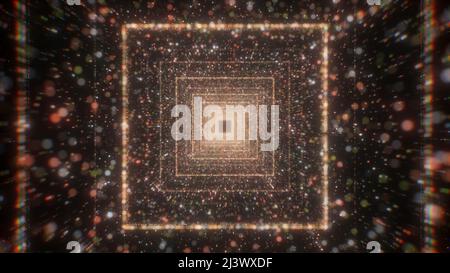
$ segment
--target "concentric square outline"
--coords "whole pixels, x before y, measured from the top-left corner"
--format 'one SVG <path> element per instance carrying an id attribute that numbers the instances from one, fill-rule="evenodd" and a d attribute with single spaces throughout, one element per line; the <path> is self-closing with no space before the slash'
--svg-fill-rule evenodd
<path id="1" fill-rule="evenodd" d="M 121 217 L 123 231 L 142 230 L 229 230 L 239 229 L 262 230 L 280 229 L 285 230 L 325 230 L 329 228 L 328 185 L 328 52 L 329 26 L 325 23 L 313 23 L 271 24 L 267 23 L 261 24 L 202 24 L 198 23 L 194 24 L 123 24 L 121 31 L 122 61 L 122 121 L 121 125 L 122 131 L 122 164 L 121 179 L 122 185 L 121 196 L 122 210 Z M 204 31 L 205 30 L 213 31 L 240 30 L 282 30 L 287 29 L 291 30 L 302 29 L 318 29 L 322 31 L 322 39 L 324 46 L 322 52 L 323 60 L 321 70 L 322 90 L 323 94 L 322 99 L 322 122 L 321 127 L 322 135 L 321 139 L 322 145 L 322 176 L 323 200 L 322 204 L 323 214 L 322 219 L 317 223 L 275 223 L 265 224 L 243 223 L 214 223 L 192 224 L 167 224 L 129 223 L 128 200 L 128 175 L 127 171 L 128 153 L 127 149 L 129 132 L 128 119 L 128 50 L 127 42 L 128 38 L 128 32 L 132 30 L 144 30 L 142 29 L 156 30 L 160 31 L 179 30 Z"/>
<path id="2" fill-rule="evenodd" d="M 181 177 L 210 176 L 232 177 L 249 176 L 253 177 L 258 176 L 267 177 L 271 177 L 275 176 L 275 152 L 272 152 L 272 172 L 269 174 L 262 174 L 258 173 L 250 174 L 245 173 L 239 174 L 180 174 L 178 171 L 178 143 L 174 146 L 176 147 L 175 158 L 176 156 L 175 169 L 175 177 Z M 175 94 L 176 104 L 178 104 L 178 80 L 193 80 L 197 79 L 201 80 L 208 79 L 235 79 L 256 80 L 260 79 L 263 80 L 271 80 L 272 90 L 271 94 L 272 96 L 272 104 L 275 99 L 275 81 L 274 77 L 176 77 L 176 83 Z"/>
<path id="3" fill-rule="evenodd" d="M 192 149 L 191 159 L 192 158 L 196 160 L 256 160 L 259 158 L 258 154 L 254 157 L 237 158 L 223 157 L 202 157 L 195 154 L 194 147 L 194 142 L 195 142 L 192 137 L 191 143 Z M 249 146 L 248 140 L 243 140 L 241 141 L 231 141 L 234 142 L 244 142 L 244 144 L 239 144 L 239 147 L 243 146 L 245 148 L 243 149 L 233 149 L 233 151 L 242 152 L 251 152 L 251 148 Z M 244 94 L 230 93 L 228 94 L 214 94 L 213 96 L 237 95 L 250 96 L 256 96 L 257 98 L 257 106 L 259 106 L 259 100 L 258 95 L 254 94 Z M 194 93 L 192 93 L 192 98 L 199 95 L 201 96 L 205 95 L 209 95 L 210 94 L 202 93 L 197 93 L 197 91 Z M 259 145 L 259 141 L 256 141 L 256 145 Z M 212 143 L 215 141 L 209 141 Z M 200 145 L 200 151 L 201 149 L 202 145 L 201 147 Z M 193 105 L 193 102 L 190 104 Z"/>
<path id="4" fill-rule="evenodd" d="M 198 89 L 200 88 L 194 88 L 195 90 L 195 94 L 201 90 L 212 89 L 218 89 L 214 87 L 210 87 L 208 88 L 204 88 Z M 259 154 L 257 154 L 257 156 L 253 158 L 239 158 L 242 159 L 254 160 L 259 158 Z M 257 94 L 253 94 L 243 93 L 245 94 L 240 94 L 241 95 L 246 96 L 255 95 Z M 198 160 L 207 159 L 205 158 L 200 158 L 192 157 Z M 261 89 L 263 88 L 252 88 L 252 91 Z M 260 102 L 258 96 L 257 102 L 257 106 L 259 106 Z M 256 146 L 259 146 L 259 139 L 257 139 L 256 144 Z M 251 148 L 248 148 L 248 144 L 245 144 L 247 148 L 248 151 Z M 215 95 L 228 95 L 226 94 L 222 94 L 219 93 Z M 191 144 L 192 146 L 192 151 L 193 149 L 193 144 Z M 234 95 L 240 95 L 238 94 L 236 94 Z M 210 158 L 208 159 L 212 159 L 214 158 Z M 229 158 L 227 159 L 231 159 L 233 158 Z M 194 104 L 192 103 L 191 103 L 192 105 Z M 229 95 L 231 95 L 230 93 Z M 192 140 L 191 142 L 193 142 Z"/>
<path id="5" fill-rule="evenodd" d="M 212 63 L 243 64 L 254 63 L 263 64 L 261 63 L 267 64 L 269 63 L 274 64 L 277 62 L 269 61 L 253 61 L 249 62 L 235 61 L 193 61 L 189 62 L 177 61 L 161 61 L 159 63 L 160 91 L 163 89 L 161 85 L 162 81 L 161 77 L 162 77 L 161 69 L 162 64 L 183 64 L 190 63 L 188 64 Z M 220 79 L 229 79 L 233 78 L 248 79 L 267 79 L 271 81 L 272 91 L 272 100 L 275 101 L 275 79 L 273 76 L 259 77 L 229 77 L 225 76 L 219 77 L 183 77 L 177 77 L 183 79 L 194 78 L 199 80 L 203 80 L 211 78 Z M 243 190 L 239 189 L 221 189 L 220 191 L 225 193 L 242 191 L 249 192 L 288 192 L 291 186 L 289 180 L 286 188 L 282 189 L 274 189 L 272 182 L 268 181 L 267 182 L 271 187 L 271 189 L 247 189 Z M 164 192 L 179 192 L 188 193 L 197 192 L 195 193 L 211 191 L 210 190 L 200 189 L 195 189 L 191 190 L 185 189 L 164 189 L 160 186 L 163 186 L 161 174 L 162 167 L 161 158 L 160 156 L 160 183 L 157 187 L 159 191 Z M 247 177 L 271 177 L 275 176 L 275 161 L 273 156 L 272 160 L 273 170 L 271 174 L 265 174 L 247 175 Z M 231 174 L 227 175 L 214 175 L 217 177 L 233 177 L 244 176 L 241 174 Z M 162 137 L 160 134 L 160 154 L 162 150 Z M 206 175 L 197 175 L 197 177 L 205 177 L 212 176 L 208 174 Z M 288 64 L 288 70 L 290 71 L 290 61 L 284 61 Z M 175 104 L 178 104 L 177 96 L 175 93 Z M 160 101 L 162 93 L 160 92 Z M 175 83 L 175 88 L 177 85 Z"/>

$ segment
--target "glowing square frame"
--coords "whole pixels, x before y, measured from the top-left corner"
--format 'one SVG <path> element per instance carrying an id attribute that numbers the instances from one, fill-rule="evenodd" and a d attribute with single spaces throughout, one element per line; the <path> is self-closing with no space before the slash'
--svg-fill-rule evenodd
<path id="1" fill-rule="evenodd" d="M 228 230 L 240 229 L 257 230 L 270 230 L 274 229 L 291 230 L 326 230 L 329 226 L 328 171 L 329 160 L 328 157 L 328 52 L 329 28 L 328 24 L 322 23 L 307 23 L 301 24 L 297 23 L 287 24 L 204 24 L 197 23 L 193 24 L 133 24 L 124 24 L 121 29 L 122 65 L 122 121 L 121 125 L 122 131 L 122 161 L 121 165 L 122 169 L 121 174 L 122 186 L 121 192 L 122 214 L 121 212 L 122 227 L 123 231 L 144 230 Z M 129 134 L 128 117 L 128 48 L 127 43 L 129 30 L 144 30 L 146 29 L 159 31 L 182 30 L 202 31 L 204 30 L 215 31 L 222 31 L 238 29 L 263 31 L 268 30 L 279 30 L 318 29 L 322 31 L 323 48 L 322 53 L 323 60 L 321 70 L 321 75 L 323 96 L 321 101 L 322 109 L 321 115 L 322 119 L 321 129 L 322 133 L 321 141 L 322 143 L 322 177 L 323 199 L 322 203 L 323 215 L 320 223 L 309 223 L 305 224 L 295 223 L 275 223 L 265 224 L 243 223 L 227 223 L 195 224 L 151 224 L 129 223 L 128 220 L 129 216 L 128 207 L 128 174 L 127 170 L 128 154 L 128 138 Z"/>
<path id="2" fill-rule="evenodd" d="M 178 91 L 179 87 L 178 82 L 181 80 L 208 80 L 212 78 L 219 80 L 239 79 L 244 80 L 269 80 L 272 100 L 272 104 L 274 104 L 276 95 L 275 88 L 275 79 L 273 76 L 259 77 L 197 77 L 187 77 L 184 76 L 180 77 L 175 77 L 175 104 L 178 104 Z M 272 172 L 268 173 L 255 173 L 225 174 L 198 174 L 182 175 L 178 174 L 174 177 L 207 177 L 211 176 L 220 177 L 258 177 L 271 178 L 275 176 L 275 153 L 272 153 Z M 291 186 L 289 180 L 287 187 L 282 189 L 275 189 L 270 181 L 266 184 L 270 185 L 270 189 L 247 189 L 243 190 L 239 189 L 221 189 L 220 192 L 235 192 L 239 191 L 252 192 L 287 192 L 291 190 Z M 183 189 L 164 189 L 160 186 L 165 183 L 160 182 L 157 186 L 161 192 L 181 192 L 185 193 L 200 192 L 206 192 L 211 190 L 195 189 L 191 190 Z M 225 61 L 221 62 L 212 61 L 202 62 L 195 62 L 197 61 L 188 63 L 245 63 L 265 63 L 263 64 L 272 63 L 277 63 L 272 61 L 250 62 Z M 184 64 L 187 62 L 169 62 L 160 62 L 160 71 L 161 73 L 161 65 L 162 63 L 169 64 Z M 285 61 L 282 63 L 287 63 L 289 72 L 290 70 L 290 61 Z M 260 160 L 260 154 L 258 151 L 258 158 L 255 160 Z M 178 165 L 175 164 L 176 174 Z M 178 157 L 178 151 L 176 151 L 175 156 Z M 176 143 L 174 147 L 178 147 L 178 143 Z M 163 89 L 160 85 L 160 91 Z M 162 165 L 160 157 L 160 166 Z M 161 81 L 161 74 L 160 72 L 160 81 Z M 161 136 L 160 138 L 160 146 L 161 144 Z M 247 160 L 243 160 L 244 163 Z M 210 160 L 209 164 L 212 164 Z M 161 167 L 160 168 L 160 172 L 161 174 Z M 162 180 L 160 175 L 160 179 Z M 290 78 L 290 71 L 289 76 Z"/>
<path id="3" fill-rule="evenodd" d="M 275 176 L 275 152 L 272 152 L 272 164 L 270 173 L 251 173 L 229 174 L 201 174 L 195 173 L 187 174 L 183 174 L 179 172 L 178 156 L 178 143 L 175 144 L 176 149 L 175 156 L 175 176 L 178 177 L 215 176 L 228 177 L 233 177 L 240 176 L 238 177 L 250 176 L 254 177 L 256 176 L 267 177 L 271 177 Z M 269 80 L 271 84 L 272 105 L 275 100 L 275 81 L 274 77 L 176 77 L 175 81 L 176 83 L 175 94 L 176 104 L 178 104 L 178 96 L 179 86 L 178 84 L 179 80 L 196 80 L 215 79 L 240 80 L 238 79 L 249 80 Z M 248 159 L 250 158 L 227 158 L 223 160 L 237 160 Z M 256 160 L 260 160 L 260 152 L 257 152 L 257 156 Z M 206 158 L 206 160 L 217 160 L 220 158 Z M 195 140 L 191 140 L 192 146 Z"/>
<path id="4" fill-rule="evenodd" d="M 201 149 L 206 146 L 210 145 L 214 147 L 216 141 L 209 141 L 209 143 L 205 143 L 201 141 L 197 145 L 196 141 L 191 141 L 192 153 L 190 157 L 196 160 L 238 160 L 257 160 L 259 157 L 258 153 L 253 157 L 245 157 L 241 158 L 229 157 L 211 157 L 199 156 L 198 153 L 202 153 L 205 151 Z M 237 141 L 232 141 L 229 143 L 234 143 L 228 146 L 234 146 L 237 148 L 225 150 L 227 151 L 240 152 L 247 152 L 249 155 L 252 151 L 248 140 L 239 140 Z M 234 95 L 239 96 L 237 95 L 250 96 L 255 96 L 257 101 L 257 106 L 259 106 L 259 98 L 257 94 L 241 94 L 231 93 L 229 94 L 214 94 L 211 96 L 227 96 Z M 205 94 L 199 93 L 192 93 L 192 97 L 197 96 L 202 96 Z M 259 145 L 259 141 L 257 140 L 255 145 Z M 195 151 L 195 149 L 198 145 L 198 151 Z M 242 101 L 237 103 L 243 104 Z M 216 103 L 222 103 L 221 101 Z M 211 94 L 207 94 L 208 96 Z M 193 106 L 193 101 L 192 104 Z M 218 141 L 221 142 L 223 141 Z"/>

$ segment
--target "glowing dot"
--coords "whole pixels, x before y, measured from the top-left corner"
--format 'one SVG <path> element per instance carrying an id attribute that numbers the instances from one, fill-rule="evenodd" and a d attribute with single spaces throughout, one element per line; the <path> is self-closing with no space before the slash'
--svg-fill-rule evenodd
<path id="1" fill-rule="evenodd" d="M 84 86 L 86 84 L 86 80 L 82 78 L 81 78 L 77 80 L 77 84 L 80 86 Z"/>
<path id="2" fill-rule="evenodd" d="M 68 139 L 68 143 L 70 146 L 74 146 L 77 145 L 77 139 L 73 137 L 72 137 Z"/>
<path id="3" fill-rule="evenodd" d="M 405 107 L 405 103 L 402 101 L 398 101 L 393 104 L 393 109 L 398 112 L 402 111 L 402 109 L 403 111 Z"/>
<path id="4" fill-rule="evenodd" d="M 96 233 L 95 230 L 91 230 L 88 232 L 88 236 L 91 238 L 95 237 Z"/>
<path id="5" fill-rule="evenodd" d="M 368 201 L 364 199 L 364 201 L 363 199 L 360 203 L 361 207 L 365 208 L 369 206 L 370 205 Z"/>
<path id="6" fill-rule="evenodd" d="M 28 154 L 21 156 L 18 160 L 18 165 L 20 166 L 29 167 L 33 165 L 34 164 L 34 160 L 33 156 L 32 156 Z"/>
<path id="7" fill-rule="evenodd" d="M 276 238 L 276 242 L 280 243 L 284 240 L 283 239 L 281 236 L 277 236 Z"/>
<path id="8" fill-rule="evenodd" d="M 50 115 L 50 118 L 49 118 L 51 122 L 55 124 L 60 122 L 61 121 L 61 117 L 58 113 L 54 113 Z"/>
<path id="9" fill-rule="evenodd" d="M 82 73 L 83 70 L 81 66 L 76 66 L 74 69 L 74 73 L 78 75 Z"/>
<path id="10" fill-rule="evenodd" d="M 252 11 L 254 7 L 254 2 L 250 1 L 248 3 L 247 1 L 246 7 L 248 11 Z"/>
<path id="11" fill-rule="evenodd" d="M 236 4 L 236 0 L 227 0 L 225 1 L 227 5 L 231 6 L 235 6 Z"/>
<path id="12" fill-rule="evenodd" d="M 101 217 L 97 215 L 97 216 L 94 217 L 94 222 L 95 224 L 99 224 L 101 221 Z"/>
<path id="13" fill-rule="evenodd" d="M 69 171 L 65 168 L 60 168 L 58 171 L 58 175 L 63 178 L 68 176 L 69 175 Z"/>
<path id="14" fill-rule="evenodd" d="M 390 139 L 390 135 L 386 133 L 384 133 L 380 135 L 380 138 L 383 143 L 385 143 L 389 141 Z"/>
<path id="15" fill-rule="evenodd" d="M 69 112 L 67 108 L 61 107 L 60 109 L 59 107 L 57 114 L 62 118 L 67 117 Z"/>
<path id="16" fill-rule="evenodd" d="M 450 68 L 447 68 L 442 71 L 440 76 L 442 81 L 445 83 L 450 83 Z"/>
<path id="17" fill-rule="evenodd" d="M 50 168 L 56 168 L 60 166 L 61 162 L 57 157 L 53 157 L 49 159 L 48 163 Z"/>
<path id="18" fill-rule="evenodd" d="M 357 16 L 358 20 L 362 20 L 364 18 L 365 14 L 366 13 L 362 10 L 360 10 L 357 12 Z"/>
<path id="19" fill-rule="evenodd" d="M 182 251 L 185 253 L 191 253 L 192 252 L 191 248 L 187 247 L 189 248 L 186 248 Z"/>
<path id="20" fill-rule="evenodd" d="M 348 121 L 350 117 L 348 113 L 344 113 L 342 116 L 342 118 L 344 121 Z"/>
<path id="21" fill-rule="evenodd" d="M 52 148 L 53 147 L 53 143 L 51 139 L 44 139 L 41 144 L 42 148 L 46 149 L 47 150 Z"/>
<path id="22" fill-rule="evenodd" d="M 69 198 L 72 198 L 76 196 L 77 194 L 77 190 L 73 188 L 69 190 L 68 194 Z"/>
<path id="23" fill-rule="evenodd" d="M 359 81 L 356 85 L 356 88 L 360 91 L 364 91 L 365 88 L 363 82 Z"/>
<path id="24" fill-rule="evenodd" d="M 91 105 L 92 110 L 95 111 L 97 110 L 99 105 L 98 104 L 97 102 L 92 102 Z"/>
<path id="25" fill-rule="evenodd" d="M 95 190 L 91 190 L 89 194 L 91 196 L 89 197 L 95 198 L 97 194 L 97 191 Z"/>
<path id="26" fill-rule="evenodd" d="M 437 222 L 437 223 L 441 222 L 444 218 L 445 217 L 445 213 L 444 209 L 440 206 L 435 204 L 427 204 L 425 209 L 426 209 L 427 212 L 428 210 L 429 216 L 433 222 Z"/>
<path id="27" fill-rule="evenodd" d="M 401 128 L 405 131 L 410 131 L 414 129 L 414 125 L 413 121 L 409 120 L 406 120 L 401 123 Z"/>

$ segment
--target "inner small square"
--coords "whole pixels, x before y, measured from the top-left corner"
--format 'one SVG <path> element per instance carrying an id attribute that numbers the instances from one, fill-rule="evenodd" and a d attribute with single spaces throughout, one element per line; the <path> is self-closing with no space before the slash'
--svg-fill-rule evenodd
<path id="1" fill-rule="evenodd" d="M 200 107 L 196 103 L 200 101 L 202 116 L 201 129 L 203 133 L 206 125 L 206 129 L 216 133 L 223 125 L 220 120 L 231 120 L 231 125 L 227 130 L 230 141 L 216 137 L 216 139 L 206 139 L 204 134 L 200 140 L 195 139 L 194 130 L 191 130 L 191 141 L 175 142 L 175 177 L 192 177 L 215 176 L 228 177 L 245 176 L 250 177 L 275 176 L 275 152 L 266 152 L 259 149 L 262 143 L 258 137 L 251 141 L 248 123 L 250 122 L 249 106 L 255 106 L 257 110 L 260 105 L 272 105 L 275 101 L 275 80 L 272 76 L 260 77 L 177 77 L 174 83 L 175 98 L 177 104 L 183 103 L 189 106 L 195 116 L 195 107 Z M 236 132 L 233 126 L 233 121 L 231 117 L 226 117 L 226 106 L 245 107 L 245 123 L 244 128 L 245 137 L 231 138 Z M 210 105 L 214 105 L 223 110 L 222 115 L 217 114 L 218 119 L 212 123 L 206 124 L 215 115 L 214 111 L 205 116 L 203 111 Z M 195 128 L 194 119 L 191 118 L 191 128 Z M 238 120 L 242 118 L 234 114 Z M 219 125 L 207 127 L 215 123 Z"/>
<path id="2" fill-rule="evenodd" d="M 249 160 L 257 160 L 259 157 L 258 145 L 260 140 L 249 140 L 249 131 L 248 116 L 245 114 L 245 128 L 244 139 L 237 139 L 237 115 L 233 119 L 217 121 L 218 126 L 217 130 L 223 135 L 220 139 L 208 140 L 193 140 L 191 143 L 192 147 L 191 152 L 191 158 L 200 160 L 205 159 L 223 159 L 228 160 L 232 159 Z M 247 94 L 224 92 L 223 94 L 219 93 L 214 94 L 208 93 L 192 93 L 192 97 L 201 97 L 203 110 L 206 106 L 215 105 L 223 108 L 222 118 L 225 117 L 225 110 L 227 105 L 241 105 L 245 107 L 255 102 L 259 106 L 260 95 L 251 91 Z M 210 119 L 204 118 L 202 126 Z"/>

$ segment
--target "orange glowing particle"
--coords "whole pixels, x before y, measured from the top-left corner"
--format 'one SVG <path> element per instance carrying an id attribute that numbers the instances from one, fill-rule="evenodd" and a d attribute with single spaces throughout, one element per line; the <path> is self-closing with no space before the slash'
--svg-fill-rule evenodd
<path id="1" fill-rule="evenodd" d="M 331 93 L 332 96 L 334 97 L 338 95 L 338 91 L 337 90 L 333 90 Z"/>
<path id="2" fill-rule="evenodd" d="M 357 13 L 357 18 L 358 20 L 362 20 L 364 18 L 365 14 L 366 13 L 362 10 L 359 10 Z"/>
<path id="3" fill-rule="evenodd" d="M 97 194 L 96 190 L 91 190 L 89 194 L 90 194 L 90 197 L 95 198 Z"/>
<path id="4" fill-rule="evenodd" d="M 93 111 L 97 111 L 98 107 L 99 107 L 98 103 L 94 101 L 94 102 L 91 103 L 91 108 Z"/>
<path id="5" fill-rule="evenodd" d="M 364 84 L 360 81 L 358 83 L 357 81 L 356 87 L 359 91 L 363 91 L 365 87 L 364 88 Z"/>
<path id="6" fill-rule="evenodd" d="M 233 247 L 237 247 L 237 242 L 233 240 L 231 241 L 230 242 L 230 246 Z"/>
<path id="7" fill-rule="evenodd" d="M 348 121 L 350 117 L 351 116 L 347 113 L 345 113 L 342 115 L 342 118 L 344 121 Z"/>
<path id="8" fill-rule="evenodd" d="M 61 121 L 61 117 L 58 113 L 54 113 L 50 115 L 50 118 L 49 118 L 52 123 L 56 124 L 60 122 Z"/>
<path id="9" fill-rule="evenodd" d="M 101 7 L 99 10 L 100 14 L 102 14 L 104 16 L 108 14 L 109 12 L 109 8 L 107 7 Z"/>
<path id="10" fill-rule="evenodd" d="M 77 191 L 77 190 L 73 188 L 69 190 L 68 193 L 69 198 L 72 198 L 76 196 L 78 192 Z"/>
<path id="11" fill-rule="evenodd" d="M 432 220 L 436 223 L 439 223 L 444 219 L 445 215 L 445 211 L 441 206 L 434 204 L 430 204 L 426 206 L 426 209 L 430 212 L 430 216 Z"/>
<path id="12" fill-rule="evenodd" d="M 101 221 L 101 217 L 97 215 L 97 216 L 94 217 L 94 224 L 99 224 Z"/>
<path id="13" fill-rule="evenodd" d="M 406 120 L 401 123 L 401 128 L 405 131 L 410 131 L 414 129 L 414 125 L 413 121 L 409 120 Z"/>
<path id="14" fill-rule="evenodd" d="M 81 161 L 82 157 L 82 155 L 78 153 L 72 153 L 70 156 L 70 160 L 73 162 L 77 162 Z"/>
<path id="15" fill-rule="evenodd" d="M 45 196 L 44 200 L 47 202 L 49 202 L 53 200 L 54 199 L 54 195 L 47 195 L 49 196 Z"/>
<path id="16" fill-rule="evenodd" d="M 191 248 L 188 247 L 184 249 L 183 252 L 186 253 L 191 253 L 192 252 Z"/>
<path id="17" fill-rule="evenodd" d="M 203 249 L 203 253 L 210 253 L 211 252 L 209 247 L 208 246 L 204 246 Z"/>
<path id="18" fill-rule="evenodd" d="M 19 166 L 28 167 L 32 166 L 34 162 L 34 158 L 30 155 L 28 154 L 26 154 L 18 158 L 18 162 L 17 163 Z"/>
<path id="19" fill-rule="evenodd" d="M 430 157 L 429 160 L 429 164 L 428 162 L 430 170 L 437 170 L 441 169 L 442 165 L 440 160 L 438 158 L 434 157 Z"/>
<path id="20" fill-rule="evenodd" d="M 96 234 L 95 230 L 90 230 L 88 233 L 88 237 L 92 238 L 96 236 Z"/>
<path id="21" fill-rule="evenodd" d="M 61 161 L 56 157 L 53 157 L 49 159 L 48 163 L 50 168 L 56 168 L 61 165 Z"/>
<path id="22" fill-rule="evenodd" d="M 403 233 L 409 236 L 413 235 L 412 234 L 411 230 L 407 229 L 403 229 Z"/>

